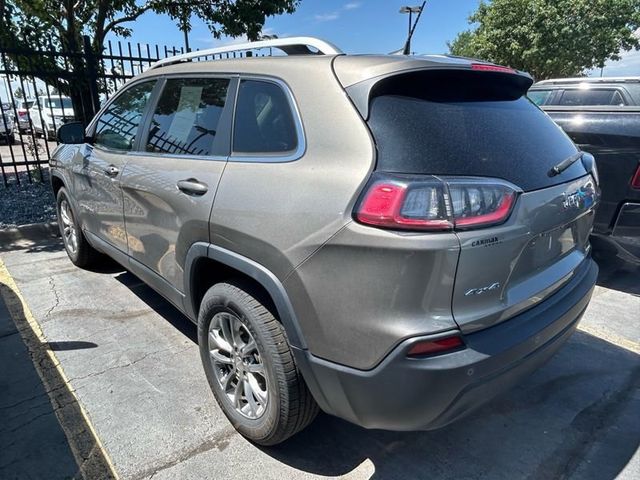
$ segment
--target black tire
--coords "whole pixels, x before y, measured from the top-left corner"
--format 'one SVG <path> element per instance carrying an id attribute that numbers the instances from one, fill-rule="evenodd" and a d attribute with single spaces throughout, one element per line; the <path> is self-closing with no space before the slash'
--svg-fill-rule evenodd
<path id="1" fill-rule="evenodd" d="M 65 248 L 68 255 L 73 264 L 82 268 L 86 268 L 98 264 L 104 257 L 88 243 L 76 219 L 77 218 L 65 187 L 61 187 L 57 194 L 56 201 L 58 224 Z M 65 227 L 61 211 L 61 207 L 64 201 L 68 205 L 71 214 L 70 219 L 74 226 L 77 237 L 77 245 L 75 251 L 68 241 L 65 232 Z"/>
<path id="2" fill-rule="evenodd" d="M 253 295 L 251 286 L 241 281 L 231 281 L 214 285 L 206 293 L 201 304 L 198 321 L 198 338 L 201 357 L 204 369 L 211 388 L 219 405 L 236 430 L 248 439 L 260 445 L 269 446 L 281 443 L 307 426 L 314 420 L 319 410 L 296 365 L 283 327 L 270 310 Z M 252 336 L 256 344 L 261 363 L 264 367 L 268 399 L 261 416 L 254 419 L 245 417 L 236 409 L 218 381 L 210 355 L 209 344 L 209 328 L 214 317 L 222 312 L 235 316 Z"/>
<path id="3" fill-rule="evenodd" d="M 8 144 L 10 145 L 14 145 L 15 143 L 15 135 L 13 134 L 8 137 Z"/>

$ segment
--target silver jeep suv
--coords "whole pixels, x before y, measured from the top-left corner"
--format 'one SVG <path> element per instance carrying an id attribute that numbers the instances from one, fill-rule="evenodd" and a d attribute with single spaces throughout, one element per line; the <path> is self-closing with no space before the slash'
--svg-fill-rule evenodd
<path id="1" fill-rule="evenodd" d="M 71 261 L 83 268 L 105 253 L 145 281 L 196 323 L 203 366 L 217 402 L 239 432 L 259 444 L 273 446 L 310 424 L 319 409 L 365 427 L 398 430 L 433 429 L 449 424 L 513 384 L 547 360 L 572 334 L 590 299 L 597 275 L 588 241 L 599 193 L 597 173 L 591 156 L 580 151 L 552 121 L 524 96 L 533 79 L 528 74 L 491 64 L 445 56 L 347 56 L 328 43 L 307 37 L 275 40 L 194 53 L 165 60 L 132 80 L 104 106 L 86 130 L 79 124 L 62 125 L 51 168 L 61 233 Z M 287 56 L 219 59 L 233 49 L 247 51 L 263 47 L 280 48 Z M 217 56 L 214 61 L 194 61 L 201 55 Z"/>

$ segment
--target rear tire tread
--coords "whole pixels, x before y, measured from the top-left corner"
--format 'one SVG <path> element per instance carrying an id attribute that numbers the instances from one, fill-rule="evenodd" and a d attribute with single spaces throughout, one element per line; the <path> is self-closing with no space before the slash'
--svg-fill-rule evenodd
<path id="1" fill-rule="evenodd" d="M 266 446 L 278 444 L 289 438 L 309 425 L 317 415 L 320 410 L 295 363 L 284 328 L 275 316 L 253 295 L 251 285 L 241 280 L 236 280 L 215 285 L 206 293 L 202 303 L 202 307 L 208 310 L 209 303 L 217 297 L 222 296 L 233 299 L 243 308 L 252 313 L 266 332 L 267 341 L 265 347 L 273 358 L 274 368 L 282 372 L 282 379 L 277 379 L 281 402 L 277 423 L 270 435 L 262 439 L 252 438 L 256 442 Z"/>

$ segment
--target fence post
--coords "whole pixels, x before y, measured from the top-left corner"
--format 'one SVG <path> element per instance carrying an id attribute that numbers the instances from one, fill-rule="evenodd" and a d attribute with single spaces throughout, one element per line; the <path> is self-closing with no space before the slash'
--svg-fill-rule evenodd
<path id="1" fill-rule="evenodd" d="M 90 39 L 87 35 L 83 35 L 83 44 L 84 52 L 87 68 L 87 73 L 89 85 L 89 89 L 91 96 L 91 107 L 92 111 L 90 117 L 84 119 L 85 125 L 89 123 L 94 115 L 99 111 L 100 107 L 97 65 L 95 53 L 92 48 Z"/>

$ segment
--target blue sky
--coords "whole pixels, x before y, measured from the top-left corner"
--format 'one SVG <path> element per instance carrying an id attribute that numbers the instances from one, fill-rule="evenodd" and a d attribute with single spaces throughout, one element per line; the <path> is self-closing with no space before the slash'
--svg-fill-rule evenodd
<path id="1" fill-rule="evenodd" d="M 421 5 L 421 0 L 303 0 L 294 14 L 267 18 L 263 32 L 280 36 L 311 35 L 331 41 L 347 53 L 387 53 L 402 47 L 406 38 L 408 17 L 397 12 L 402 5 Z M 460 31 L 469 28 L 467 19 L 479 4 L 481 0 L 429 0 L 413 39 L 412 50 L 418 53 L 446 53 L 448 41 L 452 41 Z M 129 24 L 133 31 L 132 41 L 178 47 L 183 46 L 183 35 L 168 17 L 148 13 L 139 18 L 135 23 Z M 604 70 L 604 76 L 623 75 L 640 75 L 640 51 L 624 52 L 620 62 L 610 62 Z M 191 48 L 204 48 L 221 45 L 238 39 L 215 40 L 204 23 L 194 17 L 192 30 L 189 36 Z M 599 70 L 591 74 L 599 75 Z"/>
<path id="2" fill-rule="evenodd" d="M 307 35 L 317 36 L 332 42 L 348 53 L 388 53 L 402 47 L 406 38 L 408 17 L 397 12 L 402 5 L 421 5 L 421 0 L 303 0 L 294 14 L 267 18 L 263 32 L 280 36 Z M 453 40 L 460 31 L 469 28 L 467 19 L 479 4 L 481 0 L 429 0 L 413 39 L 412 50 L 418 53 L 446 53 L 448 41 Z M 168 17 L 147 13 L 134 22 L 127 24 L 133 31 L 133 36 L 128 41 L 145 43 L 179 47 L 184 45 L 182 33 Z M 189 36 L 192 48 L 206 48 L 232 42 L 239 39 L 215 39 L 201 20 L 192 18 L 193 28 Z M 609 64 L 604 70 L 604 76 L 623 75 L 640 75 L 640 51 L 624 52 L 622 61 Z M 0 81 L 0 98 L 6 99 L 5 87 Z M 593 75 L 599 75 L 600 71 L 593 71 Z M 110 40 L 118 40 L 112 35 Z"/>
<path id="3" fill-rule="evenodd" d="M 294 14 L 268 18 L 263 32 L 277 34 L 278 36 L 309 35 L 321 37 L 332 42 L 348 53 L 387 53 L 402 47 L 407 34 L 408 17 L 397 12 L 402 5 L 420 5 L 420 0 L 342 0 L 303 0 Z M 443 53 L 447 50 L 446 42 L 453 39 L 457 33 L 467 27 L 467 18 L 479 4 L 480 0 L 431 0 L 427 4 L 422 18 L 414 36 L 413 50 L 422 53 Z M 169 18 L 146 13 L 134 24 L 129 24 L 133 29 L 133 40 L 162 44 L 183 45 L 183 36 Z M 190 41 L 192 47 L 203 48 L 219 45 L 226 42 L 215 40 L 202 22 L 194 18 Z"/>

